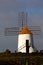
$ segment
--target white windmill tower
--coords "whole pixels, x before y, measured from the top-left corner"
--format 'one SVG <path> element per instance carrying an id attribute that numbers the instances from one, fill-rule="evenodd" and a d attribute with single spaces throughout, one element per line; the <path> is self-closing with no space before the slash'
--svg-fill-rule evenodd
<path id="1" fill-rule="evenodd" d="M 18 27 L 5 28 L 5 36 L 13 36 L 18 35 L 18 52 L 26 53 L 30 53 L 34 52 L 33 43 L 33 34 L 36 35 L 40 35 L 40 27 L 38 26 L 30 26 L 28 29 L 27 24 L 27 13 L 21 12 L 20 11 L 18 18 Z"/>
<path id="2" fill-rule="evenodd" d="M 23 28 L 19 33 L 18 38 L 18 52 L 26 53 L 30 53 L 34 52 L 34 49 L 32 47 L 33 42 L 32 41 L 32 35 L 31 31 L 27 28 Z"/>

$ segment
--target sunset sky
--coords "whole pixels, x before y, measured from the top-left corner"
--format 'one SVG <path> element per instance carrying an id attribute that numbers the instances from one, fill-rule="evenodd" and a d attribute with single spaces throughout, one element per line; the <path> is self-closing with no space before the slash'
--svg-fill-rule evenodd
<path id="1" fill-rule="evenodd" d="M 17 40 L 17 36 L 6 36 L 8 37 L 4 36 L 4 31 L 6 27 L 10 28 L 8 27 L 13 27 L 18 26 L 18 13 L 23 11 L 28 13 L 28 25 L 35 26 L 40 26 L 41 30 L 41 35 L 40 36 L 35 38 L 34 40 L 34 44 L 35 48 L 37 48 L 39 50 L 43 49 L 43 0 L 0 0 L 0 51 L 5 51 L 6 48 L 7 50 L 7 48 L 14 52 L 14 51 L 17 47 L 17 43 L 18 45 Z"/>

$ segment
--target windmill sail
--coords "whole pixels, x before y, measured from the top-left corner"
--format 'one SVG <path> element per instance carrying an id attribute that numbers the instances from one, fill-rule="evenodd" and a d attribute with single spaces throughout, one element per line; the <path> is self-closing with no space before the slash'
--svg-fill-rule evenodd
<path id="1" fill-rule="evenodd" d="M 13 36 L 18 35 L 18 33 L 22 28 L 26 27 L 31 31 L 33 35 L 40 35 L 41 33 L 41 31 L 40 26 L 27 26 L 27 13 L 23 12 L 19 12 L 18 19 L 18 27 L 5 28 L 5 36 Z"/>
<path id="2" fill-rule="evenodd" d="M 19 27 L 13 27 L 11 28 L 5 28 L 5 36 L 13 36 L 18 35 L 19 31 Z M 41 33 L 40 26 L 30 26 L 28 27 L 30 31 L 31 31 L 33 35 L 40 35 Z"/>
<path id="3" fill-rule="evenodd" d="M 23 12 L 19 12 L 18 18 L 18 22 L 19 28 L 22 28 L 27 27 L 27 13 Z"/>
<path id="4" fill-rule="evenodd" d="M 11 28 L 5 28 L 5 36 L 13 36 L 18 35 L 19 29 L 18 27 L 13 27 Z"/>
<path id="5" fill-rule="evenodd" d="M 30 26 L 28 27 L 30 31 L 31 31 L 33 35 L 40 35 L 41 33 L 41 31 L 40 26 Z"/>

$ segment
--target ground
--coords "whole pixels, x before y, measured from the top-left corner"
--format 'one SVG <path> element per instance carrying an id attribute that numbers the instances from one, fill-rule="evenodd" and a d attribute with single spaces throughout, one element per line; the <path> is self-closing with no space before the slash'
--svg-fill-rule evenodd
<path id="1" fill-rule="evenodd" d="M 0 53 L 0 65 L 43 65 L 43 53 L 30 53 L 32 54 L 26 53 Z"/>

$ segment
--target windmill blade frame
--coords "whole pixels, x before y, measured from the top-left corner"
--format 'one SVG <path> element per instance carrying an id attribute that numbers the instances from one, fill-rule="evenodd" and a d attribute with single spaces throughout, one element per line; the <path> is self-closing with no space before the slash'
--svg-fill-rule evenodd
<path id="1" fill-rule="evenodd" d="M 41 30 L 40 26 L 28 26 L 29 30 L 31 31 L 33 35 L 40 35 L 41 34 Z"/>
<path id="2" fill-rule="evenodd" d="M 13 27 L 9 28 L 5 28 L 5 32 L 4 30 L 5 36 L 14 36 L 18 35 L 19 29 L 19 27 Z"/>
<path id="3" fill-rule="evenodd" d="M 20 30 L 20 28 L 18 27 L 13 27 L 9 28 L 5 28 L 5 33 L 4 31 L 5 35 L 6 36 L 14 36 L 18 35 L 18 34 Z M 40 35 L 41 33 L 41 31 L 40 26 L 28 26 L 27 28 L 31 31 L 33 35 Z"/>

